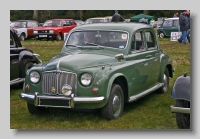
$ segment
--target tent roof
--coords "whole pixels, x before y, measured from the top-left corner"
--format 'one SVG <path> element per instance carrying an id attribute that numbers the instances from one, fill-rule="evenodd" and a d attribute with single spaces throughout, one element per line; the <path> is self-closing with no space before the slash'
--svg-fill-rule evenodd
<path id="1" fill-rule="evenodd" d="M 151 19 L 155 17 L 153 16 L 143 14 L 139 14 L 139 15 L 134 16 L 129 19 L 132 20 L 138 20 L 142 18 L 149 19 Z"/>

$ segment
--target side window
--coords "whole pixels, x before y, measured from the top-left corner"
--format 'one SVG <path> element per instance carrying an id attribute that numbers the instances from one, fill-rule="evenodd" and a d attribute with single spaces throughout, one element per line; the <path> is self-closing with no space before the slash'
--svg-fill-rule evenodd
<path id="1" fill-rule="evenodd" d="M 173 26 L 179 26 L 179 20 L 174 20 Z"/>
<path id="2" fill-rule="evenodd" d="M 32 22 L 33 27 L 38 27 L 39 26 L 38 23 L 34 22 Z"/>
<path id="3" fill-rule="evenodd" d="M 163 26 L 172 26 L 173 20 L 165 20 L 163 24 Z"/>
<path id="4" fill-rule="evenodd" d="M 30 22 L 28 22 L 27 25 L 28 28 L 32 28 L 32 23 Z"/>
<path id="5" fill-rule="evenodd" d="M 75 24 L 74 21 L 70 21 L 73 26 Z"/>
<path id="6" fill-rule="evenodd" d="M 132 38 L 131 51 L 136 51 L 134 50 L 139 51 L 145 50 L 144 42 L 143 35 L 142 31 L 139 31 L 135 33 Z"/>
<path id="7" fill-rule="evenodd" d="M 150 31 L 145 31 L 145 38 L 148 50 L 150 48 L 155 48 L 156 44 L 155 46 L 155 39 L 152 32 Z"/>
<path id="8" fill-rule="evenodd" d="M 11 32 L 10 33 L 10 47 L 14 47 L 14 43 L 15 44 L 13 36 Z"/>

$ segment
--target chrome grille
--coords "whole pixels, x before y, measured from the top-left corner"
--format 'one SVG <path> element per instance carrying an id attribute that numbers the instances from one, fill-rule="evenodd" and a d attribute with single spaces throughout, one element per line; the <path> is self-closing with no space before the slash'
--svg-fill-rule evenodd
<path id="1" fill-rule="evenodd" d="M 42 87 L 43 93 L 52 94 L 57 94 L 61 94 L 61 89 L 64 84 L 67 84 L 71 86 L 72 88 L 72 93 L 76 93 L 76 85 L 77 83 L 76 78 L 76 74 L 67 72 L 58 71 L 54 71 L 52 72 L 44 72 L 43 75 Z M 53 86 L 56 90 L 56 91 L 57 92 L 53 93 L 51 90 Z"/>

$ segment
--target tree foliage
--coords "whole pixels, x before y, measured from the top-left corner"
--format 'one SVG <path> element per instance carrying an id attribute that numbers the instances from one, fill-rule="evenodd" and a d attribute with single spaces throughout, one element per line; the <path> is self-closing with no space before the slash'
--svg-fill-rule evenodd
<path id="1" fill-rule="evenodd" d="M 82 20 L 84 21 L 89 18 L 96 17 L 112 16 L 113 15 L 115 11 L 113 10 L 37 10 L 38 14 L 38 22 L 44 22 L 49 19 L 58 18 L 71 18 L 77 20 Z M 153 16 L 157 18 L 160 17 L 173 17 L 173 14 L 177 12 L 180 13 L 180 10 L 118 10 L 119 14 L 121 14 L 124 18 L 129 19 L 131 17 L 141 13 L 148 14 Z M 22 20 L 24 19 L 29 20 L 33 20 L 34 15 L 34 11 L 37 11 L 35 10 L 11 10 L 10 13 L 10 21 L 18 20 Z"/>

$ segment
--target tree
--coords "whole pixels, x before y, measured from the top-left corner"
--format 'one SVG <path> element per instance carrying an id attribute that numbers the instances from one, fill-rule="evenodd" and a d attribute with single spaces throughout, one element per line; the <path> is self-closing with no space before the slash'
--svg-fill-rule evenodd
<path id="1" fill-rule="evenodd" d="M 38 10 L 34 10 L 33 15 L 33 20 L 34 20 L 38 21 Z"/>
<path id="2" fill-rule="evenodd" d="M 143 13 L 147 15 L 149 14 L 149 11 L 147 10 L 143 10 Z"/>

